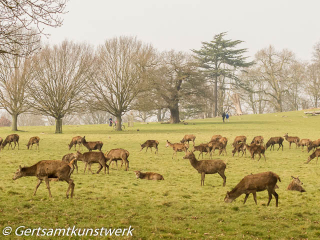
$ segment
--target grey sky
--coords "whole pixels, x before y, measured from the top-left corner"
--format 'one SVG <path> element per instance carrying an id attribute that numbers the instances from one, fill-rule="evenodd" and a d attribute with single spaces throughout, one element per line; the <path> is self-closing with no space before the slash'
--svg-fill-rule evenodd
<path id="1" fill-rule="evenodd" d="M 64 25 L 60 28 L 46 30 L 51 34 L 49 42 L 58 43 L 65 39 L 73 40 L 79 42 L 87 42 L 95 45 L 103 43 L 107 38 L 123 35 L 137 36 L 142 41 L 150 43 L 160 51 L 172 49 L 186 51 L 193 49 L 200 49 L 202 41 L 210 41 L 214 35 L 224 31 L 228 32 L 227 38 L 246 41 L 240 46 L 248 49 L 248 55 L 253 56 L 257 51 L 270 45 L 274 45 L 277 50 L 288 49 L 294 52 L 299 60 L 311 60 L 314 43 L 320 42 L 320 0 L 307 0 L 303 1 L 291 0 L 216 0 L 135 0 L 70 0 L 67 8 L 69 12 L 64 17 Z"/>

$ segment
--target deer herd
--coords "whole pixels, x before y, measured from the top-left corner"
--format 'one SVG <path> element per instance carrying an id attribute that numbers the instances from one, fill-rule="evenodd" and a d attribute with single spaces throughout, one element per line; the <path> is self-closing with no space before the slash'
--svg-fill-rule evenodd
<path id="1" fill-rule="evenodd" d="M 51 198 L 49 181 L 66 181 L 69 185 L 66 194 L 68 199 L 70 189 L 72 199 L 75 185 L 74 181 L 70 178 L 75 168 L 78 174 L 78 161 L 82 161 L 85 165 L 84 174 L 87 168 L 92 174 L 91 165 L 95 163 L 100 165 L 97 174 L 103 169 L 104 174 L 109 173 L 109 167 L 114 160 L 117 166 L 117 161 L 121 159 L 121 169 L 123 164 L 127 172 L 129 168 L 129 152 L 123 148 L 112 149 L 104 153 L 102 151 L 103 143 L 100 141 L 87 142 L 85 137 L 77 136 L 72 138 L 71 142 L 68 144 L 69 150 L 74 146 L 75 153 L 69 153 L 63 156 L 61 160 L 43 160 L 29 167 L 19 167 L 13 178 L 13 180 L 26 176 L 35 176 L 39 179 L 34 192 L 34 196 L 38 188 L 44 179 Z M 214 135 L 208 143 L 202 143 L 196 146 L 195 143 L 196 135 L 185 135 L 179 143 L 172 143 L 166 140 L 166 147 L 172 148 L 173 152 L 172 159 L 177 156 L 177 152 L 185 152 L 183 159 L 189 159 L 191 166 L 197 170 L 201 175 L 201 186 L 204 186 L 205 175 L 218 173 L 223 180 L 223 186 L 227 185 L 225 175 L 226 163 L 219 159 L 211 159 L 216 150 L 219 150 L 219 155 L 223 154 L 227 155 L 226 147 L 229 139 L 220 135 Z M 317 157 L 317 162 L 320 155 L 320 139 L 313 141 L 309 139 L 301 139 L 298 137 L 288 136 L 288 133 L 281 137 L 271 137 L 265 145 L 263 136 L 255 136 L 249 146 L 246 136 L 237 136 L 232 143 L 233 148 L 232 152 L 232 156 L 242 153 L 241 158 L 248 151 L 252 159 L 258 154 L 260 161 L 262 155 L 266 161 L 265 151 L 270 147 L 270 151 L 274 149 L 274 145 L 278 144 L 278 150 L 283 147 L 284 140 L 289 141 L 289 148 L 290 150 L 292 142 L 303 151 L 305 146 L 308 151 L 314 150 L 306 163 Z M 230 192 L 228 191 L 224 200 L 229 203 L 241 195 L 245 193 L 244 204 L 251 192 L 257 205 L 256 192 L 267 190 L 269 195 L 269 200 L 267 205 L 269 205 L 273 195 L 276 200 L 276 206 L 278 206 L 278 195 L 275 191 L 277 182 L 281 178 L 273 172 L 262 172 L 264 173 L 253 174 L 245 176 Z M 2 150 L 8 144 L 14 150 L 17 144 L 19 150 L 19 135 L 15 134 L 11 134 L 4 140 L 0 137 L 0 145 Z M 165 180 L 161 174 L 149 172 L 134 171 L 137 178 L 151 180 Z M 148 148 L 155 149 L 155 154 L 158 154 L 158 148 L 159 142 L 156 140 L 148 140 L 139 146 L 141 146 L 140 152 L 145 148 L 147 153 Z M 287 189 L 305 192 L 299 177 L 292 177 L 292 180 Z M 38 151 L 40 138 L 32 136 L 26 145 L 28 149 L 36 144 Z M 210 160 L 197 160 L 194 152 L 199 151 L 198 158 L 203 157 L 203 154 L 209 154 Z M 89 152 L 80 153 L 80 149 L 83 145 Z M 193 144 L 191 149 L 190 142 Z M 93 150 L 99 150 L 94 153 Z"/>

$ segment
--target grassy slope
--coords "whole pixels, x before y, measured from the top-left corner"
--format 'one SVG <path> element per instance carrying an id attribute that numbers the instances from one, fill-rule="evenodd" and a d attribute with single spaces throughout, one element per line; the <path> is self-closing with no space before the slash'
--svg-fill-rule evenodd
<path id="1" fill-rule="evenodd" d="M 148 239 L 171 238 L 201 239 L 199 238 L 228 239 L 243 238 L 250 239 L 287 239 L 320 238 L 319 209 L 320 191 L 318 175 L 320 171 L 314 160 L 307 164 L 303 164 L 307 159 L 308 153 L 294 147 L 289 151 L 287 141 L 284 145 L 284 151 L 266 151 L 267 160 L 253 161 L 249 157 L 243 158 L 231 157 L 231 144 L 236 135 L 247 135 L 249 142 L 255 135 L 262 135 L 266 140 L 273 136 L 283 136 L 285 132 L 303 138 L 320 139 L 319 117 L 304 118 L 302 112 L 285 113 L 231 117 L 229 123 L 223 124 L 220 118 L 193 121 L 196 125 L 163 125 L 155 123 L 146 125 L 138 124 L 118 134 L 106 125 L 84 126 L 64 126 L 62 135 L 53 134 L 55 127 L 20 127 L 20 150 L 3 150 L 0 154 L 1 169 L 0 174 L 0 229 L 6 226 L 16 227 L 22 225 L 34 228 L 40 226 L 50 228 L 75 226 L 96 228 L 105 227 L 127 227 L 131 225 L 134 229 L 134 238 Z M 52 199 L 48 199 L 48 194 L 45 184 L 41 185 L 35 197 L 32 196 L 37 181 L 35 177 L 23 178 L 13 181 L 12 177 L 19 164 L 29 166 L 42 159 L 59 159 L 68 152 L 67 143 L 76 135 L 85 135 L 87 140 L 100 140 L 104 142 L 104 151 L 119 147 L 127 149 L 130 153 L 130 171 L 110 169 L 110 175 L 83 174 L 83 163 L 79 163 L 80 172 L 72 175 L 76 185 L 74 199 L 65 199 L 66 183 L 51 183 Z M 187 160 L 182 159 L 183 153 L 178 153 L 178 158 L 171 160 L 172 150 L 165 148 L 166 140 L 177 143 L 186 134 L 196 134 L 196 144 L 209 141 L 213 134 L 221 134 L 229 139 L 228 156 L 216 157 L 224 160 L 227 164 L 227 186 L 222 188 L 222 180 L 219 175 L 206 175 L 205 186 L 200 188 L 200 176 Z M 275 199 L 272 200 L 270 206 L 266 207 L 268 196 L 267 191 L 258 193 L 258 205 L 256 206 L 251 195 L 245 205 L 241 204 L 245 195 L 240 196 L 234 203 L 226 204 L 223 200 L 227 190 L 232 189 L 245 175 L 272 170 L 281 177 L 282 183 L 278 182 L 279 208 L 275 208 Z M 163 174 L 165 181 L 153 181 L 137 180 L 132 170 L 154 171 Z M 155 139 L 160 142 L 158 155 L 141 152 L 139 144 L 148 139 Z M 304 183 L 306 193 L 291 192 L 286 190 L 292 175 L 299 176 Z M 30 137 L 36 135 L 40 137 L 40 151 L 26 149 L 25 145 Z M 4 137 L 11 133 L 9 128 L 0 128 L 0 136 Z M 97 165 L 93 165 L 93 170 L 97 170 Z"/>

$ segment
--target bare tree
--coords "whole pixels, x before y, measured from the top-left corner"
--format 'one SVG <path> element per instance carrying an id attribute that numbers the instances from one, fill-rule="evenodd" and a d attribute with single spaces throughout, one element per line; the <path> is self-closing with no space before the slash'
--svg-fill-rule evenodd
<path id="1" fill-rule="evenodd" d="M 38 49 L 39 45 L 37 44 L 40 40 L 40 36 L 45 35 L 44 30 L 44 26 L 54 27 L 58 27 L 62 25 L 62 20 L 60 16 L 65 13 L 65 9 L 67 0 L 0 0 L 0 54 L 25 56 Z M 20 51 L 16 53 L 16 45 L 20 45 Z M 25 30 L 30 30 L 32 29 L 36 29 L 36 31 L 22 31 Z M 34 40 L 30 43 L 30 38 Z"/>
<path id="2" fill-rule="evenodd" d="M 314 64 L 310 64 L 307 68 L 306 78 L 304 82 L 304 84 L 305 90 L 311 100 L 313 107 L 317 108 L 319 107 L 320 97 L 320 65 L 313 63 Z"/>
<path id="3" fill-rule="evenodd" d="M 88 85 L 91 91 L 87 101 L 91 109 L 104 111 L 108 112 L 117 118 L 117 131 L 121 131 L 121 127 L 122 115 L 129 110 L 132 103 L 139 93 L 143 91 L 144 82 L 146 81 L 149 69 L 152 68 L 154 61 L 154 50 L 152 46 L 144 44 L 136 39 L 135 37 L 124 37 L 114 38 L 105 41 L 103 45 L 99 46 L 97 53 L 97 60 L 95 66 L 95 74 L 90 78 L 91 80 Z"/>
<path id="4" fill-rule="evenodd" d="M 67 115 L 71 115 L 71 113 L 82 111 L 83 107 L 84 91 L 88 77 L 88 76 L 92 74 L 91 69 L 93 62 L 92 48 L 90 46 L 83 44 L 76 44 L 69 41 L 65 41 L 59 45 L 56 45 L 52 47 L 47 46 L 34 58 L 32 63 L 33 67 L 33 81 L 29 86 L 28 91 L 30 95 L 31 99 L 29 103 L 35 113 L 53 117 L 56 121 L 56 133 L 62 133 L 62 119 Z"/>

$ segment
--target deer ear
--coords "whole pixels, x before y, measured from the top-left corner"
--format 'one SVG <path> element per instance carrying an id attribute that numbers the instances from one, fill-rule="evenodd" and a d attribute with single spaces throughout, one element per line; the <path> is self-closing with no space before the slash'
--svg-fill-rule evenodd
<path id="1" fill-rule="evenodd" d="M 19 167 L 20 172 L 22 168 L 20 164 Z"/>

